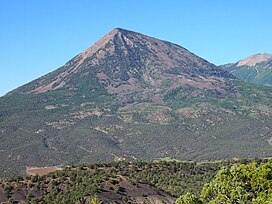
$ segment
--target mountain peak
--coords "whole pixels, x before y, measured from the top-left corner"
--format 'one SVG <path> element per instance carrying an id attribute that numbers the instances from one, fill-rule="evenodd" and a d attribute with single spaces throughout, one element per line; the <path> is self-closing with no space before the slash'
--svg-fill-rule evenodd
<path id="1" fill-rule="evenodd" d="M 119 33 L 121 33 L 121 29 L 120 28 L 116 28 L 114 29 L 110 32 L 105 35 L 97 41 L 83 52 L 79 55 L 83 58 L 81 59 L 84 60 L 88 57 L 92 56 L 95 53 L 102 47 L 111 40 Z"/>
<path id="2" fill-rule="evenodd" d="M 129 32 L 134 32 L 132 31 L 118 27 L 117 27 L 112 30 L 112 31 L 124 33 Z"/>
<path id="3" fill-rule="evenodd" d="M 28 84 L 16 90 L 17 91 L 27 93 L 41 93 L 61 89 L 77 90 L 79 86 L 79 82 L 84 78 L 95 80 L 104 87 L 108 93 L 115 94 L 130 94 L 134 92 L 139 92 L 145 90 L 148 94 L 160 89 L 165 81 L 170 80 L 173 82 L 173 88 L 177 84 L 190 84 L 191 86 L 214 89 L 219 87 L 216 82 L 216 78 L 233 78 L 235 77 L 226 72 L 217 68 L 216 66 L 197 56 L 186 49 L 176 44 L 161 40 L 139 33 L 119 28 L 115 28 L 105 35 L 84 51 L 72 59 L 59 69 Z"/>
<path id="4" fill-rule="evenodd" d="M 119 36 L 119 38 L 127 39 L 126 34 L 132 34 L 136 32 L 130 31 L 122 28 L 116 27 L 118 28 L 115 28 L 111 31 L 105 35 L 88 48 L 84 51 L 81 54 L 80 52 L 80 57 L 82 58 L 81 62 L 83 62 L 87 57 L 91 57 L 98 52 L 98 50 L 105 46 L 107 44 L 111 41 L 114 41 L 115 37 L 118 36 Z M 113 48 L 112 51 L 114 51 Z"/>
<path id="5" fill-rule="evenodd" d="M 268 60 L 272 59 L 272 55 L 267 53 L 259 53 L 254 55 L 253 55 L 244 59 L 239 61 L 237 65 L 238 66 L 254 66 L 259 63 L 268 61 Z"/>

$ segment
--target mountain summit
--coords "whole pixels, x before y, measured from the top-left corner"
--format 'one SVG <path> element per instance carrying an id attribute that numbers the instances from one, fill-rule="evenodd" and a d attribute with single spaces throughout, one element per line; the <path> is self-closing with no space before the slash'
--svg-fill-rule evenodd
<path id="1" fill-rule="evenodd" d="M 160 92 L 163 83 L 167 80 L 177 84 L 189 84 L 196 87 L 201 87 L 211 89 L 221 89 L 224 85 L 221 79 L 230 78 L 235 78 L 232 75 L 190 52 L 181 46 L 154 38 L 138 33 L 119 28 L 115 28 L 91 46 L 68 62 L 62 67 L 19 88 L 13 91 L 18 93 L 42 93 L 61 89 L 72 90 L 78 89 L 82 80 L 97 80 L 98 83 L 105 87 L 108 93 L 113 94 L 117 94 L 122 99 L 124 95 L 141 92 L 146 96 L 156 93 L 162 97 Z"/>
<path id="2" fill-rule="evenodd" d="M 237 66 L 249 66 L 253 67 L 260 63 L 269 63 L 269 61 L 272 61 L 272 55 L 267 53 L 259 53 L 254 55 L 253 55 L 242 60 L 238 61 Z"/>

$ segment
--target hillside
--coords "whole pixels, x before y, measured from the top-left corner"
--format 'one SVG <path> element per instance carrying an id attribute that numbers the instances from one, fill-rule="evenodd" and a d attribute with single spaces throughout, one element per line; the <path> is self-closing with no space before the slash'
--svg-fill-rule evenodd
<path id="1" fill-rule="evenodd" d="M 262 54 L 257 54 L 244 59 L 237 62 L 236 63 L 232 63 L 220 66 L 220 67 L 234 75 L 238 78 L 242 80 L 258 84 L 264 84 L 262 85 L 272 86 L 272 55 L 270 54 L 264 53 Z"/>
<path id="2" fill-rule="evenodd" d="M 220 161 L 209 163 L 204 162 L 200 163 L 184 161 L 155 161 L 149 162 L 145 161 L 125 162 L 116 162 L 85 164 L 67 167 L 65 169 L 41 176 L 36 175 L 32 176 L 11 178 L 0 181 L 0 202 L 12 201 L 16 203 L 60 203 L 89 203 L 90 199 L 97 195 L 98 199 L 104 203 L 145 203 L 149 204 L 164 203 L 174 203 L 177 197 L 186 195 L 187 192 L 197 195 L 197 198 L 204 197 L 206 201 L 216 199 L 211 196 L 217 195 L 216 181 L 219 185 L 225 184 L 218 181 L 223 179 L 224 169 L 235 169 L 237 173 L 243 166 L 249 166 L 244 170 L 253 170 L 259 164 L 271 165 L 271 160 L 265 159 L 254 160 L 246 159 L 241 160 Z M 264 176 L 270 172 L 268 170 L 266 174 L 255 174 L 253 186 L 257 181 L 259 177 L 264 182 L 270 182 L 271 178 Z M 233 174 L 237 186 L 240 183 L 238 179 L 245 179 L 236 173 L 231 172 L 225 176 L 231 177 Z M 214 194 L 206 193 L 213 190 L 207 187 L 207 183 L 214 188 Z M 233 181 L 229 183 L 224 179 L 226 185 L 232 185 Z M 235 187 L 229 190 L 236 191 Z M 207 191 L 200 190 L 204 187 Z M 227 187 L 223 185 L 222 189 Z M 233 193 L 232 197 L 237 194 Z"/>
<path id="3" fill-rule="evenodd" d="M 234 76 L 197 56 L 181 46 L 134 32 L 118 28 L 107 34 L 90 47 L 72 59 L 60 68 L 14 90 L 0 98 L 0 176 L 4 177 L 12 175 L 24 174 L 26 167 L 33 166 L 66 165 L 89 162 L 120 160 L 150 160 L 167 157 L 198 161 L 207 160 L 230 159 L 236 157 L 266 157 L 271 156 L 272 150 L 271 134 L 272 120 L 271 94 L 272 88 L 253 84 L 240 81 Z"/>
<path id="4" fill-rule="evenodd" d="M 193 162 L 159 161 L 154 162 L 138 161 L 133 163 L 123 162 L 115 162 L 88 164 L 82 164 L 78 166 L 67 167 L 63 170 L 52 173 L 42 176 L 28 176 L 24 178 L 20 177 L 6 179 L 1 182 L 0 193 L 0 203 L 10 199 L 21 202 L 25 201 L 39 203 L 75 203 L 78 201 L 85 201 L 97 194 L 98 198 L 105 203 L 167 203 L 171 204 L 175 202 L 177 196 L 185 192 L 193 190 L 193 192 L 199 193 L 204 181 L 210 181 L 213 176 L 223 163 L 207 164 L 197 164 Z M 198 178 L 195 174 L 199 174 Z"/>

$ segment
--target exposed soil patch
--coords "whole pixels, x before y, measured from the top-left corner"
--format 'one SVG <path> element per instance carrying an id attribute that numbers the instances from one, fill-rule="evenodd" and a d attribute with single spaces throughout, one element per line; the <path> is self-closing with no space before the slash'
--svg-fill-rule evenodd
<path id="1" fill-rule="evenodd" d="M 203 89 L 210 89 L 215 90 L 213 89 L 221 90 L 224 86 L 224 81 L 219 81 L 217 77 L 217 79 L 211 78 L 203 78 L 199 77 L 192 79 L 187 78 L 183 77 L 181 77 L 176 80 L 179 83 L 189 85 L 196 88 Z"/>
<path id="2" fill-rule="evenodd" d="M 6 202 L 7 200 L 7 199 L 4 194 L 3 188 L 0 187 L 0 203 Z"/>
<path id="3" fill-rule="evenodd" d="M 55 166 L 51 166 L 53 167 L 27 167 L 26 172 L 26 174 L 31 175 L 37 175 L 37 174 L 41 176 L 44 175 L 49 174 L 47 173 L 53 172 L 58 170 L 62 170 L 62 168 Z"/>
<path id="4" fill-rule="evenodd" d="M 104 187 L 104 191 L 98 194 L 99 198 L 105 203 L 116 203 L 114 202 L 123 203 L 127 203 L 127 201 L 122 201 L 121 199 L 126 196 L 130 197 L 131 201 L 134 203 L 139 203 L 158 204 L 163 203 L 167 204 L 174 203 L 176 198 L 169 196 L 169 194 L 143 183 L 136 182 L 129 180 L 125 177 L 119 177 L 117 182 L 119 182 L 119 187 L 117 192 L 112 189 L 113 185 L 107 188 Z"/>

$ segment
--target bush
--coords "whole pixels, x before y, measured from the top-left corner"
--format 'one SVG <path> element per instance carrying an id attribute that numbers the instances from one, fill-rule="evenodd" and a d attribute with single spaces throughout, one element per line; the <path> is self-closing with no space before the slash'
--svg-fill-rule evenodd
<path id="1" fill-rule="evenodd" d="M 202 203 L 195 195 L 190 193 L 186 193 L 186 194 L 182 196 L 177 199 L 176 204 L 198 204 Z"/>
<path id="2" fill-rule="evenodd" d="M 204 186 L 201 194 L 201 198 L 204 203 L 263 203 L 272 203 L 272 163 L 270 162 L 258 164 L 255 162 L 249 163 L 251 164 L 234 165 L 230 167 L 225 167 L 220 170 L 216 175 L 214 180 Z"/>

